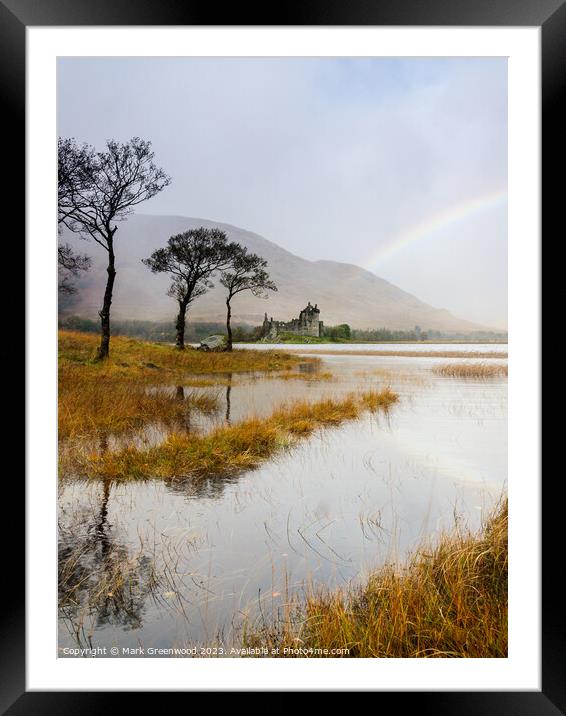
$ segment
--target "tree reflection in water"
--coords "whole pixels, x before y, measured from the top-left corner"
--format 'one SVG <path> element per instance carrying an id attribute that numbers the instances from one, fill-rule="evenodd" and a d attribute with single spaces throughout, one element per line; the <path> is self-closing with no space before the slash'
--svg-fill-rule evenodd
<path id="1" fill-rule="evenodd" d="M 58 586 L 60 616 L 79 645 L 91 646 L 92 637 L 97 629 L 107 626 L 119 627 L 126 630 L 141 629 L 148 600 L 163 605 L 161 585 L 154 558 L 146 553 L 146 546 L 141 542 L 136 554 L 128 547 L 125 534 L 121 540 L 119 530 L 109 520 L 109 507 L 114 485 L 110 478 L 101 481 L 100 502 L 94 507 L 67 516 L 59 523 Z M 225 487 L 237 478 L 215 478 L 200 480 L 175 480 L 165 481 L 169 490 L 194 498 L 218 499 L 222 497 Z M 232 374 L 227 375 L 225 421 L 230 424 Z M 101 454 L 109 449 L 109 436 L 102 434 L 97 450 Z M 191 424 L 191 409 L 185 413 L 183 429 L 190 431 L 195 429 Z M 186 393 L 184 386 L 175 386 L 175 394 L 178 400 L 185 401 Z M 162 578 L 171 590 L 171 581 L 178 576 L 170 570 Z"/>
<path id="2" fill-rule="evenodd" d="M 108 521 L 108 507 L 112 486 L 110 480 L 103 480 L 100 509 L 66 527 L 60 526 L 58 569 L 59 583 L 59 608 L 65 622 L 79 643 L 85 642 L 89 643 L 93 632 L 99 627 L 106 625 L 120 626 L 125 629 L 139 629 L 142 625 L 144 606 L 147 599 L 158 586 L 153 560 L 141 551 L 136 555 L 131 555 L 125 545 L 118 541 L 115 530 Z"/>
<path id="3" fill-rule="evenodd" d="M 226 395 L 226 412 L 225 417 L 227 424 L 231 424 L 231 402 L 232 380 L 233 374 L 229 373 L 227 378 Z"/>

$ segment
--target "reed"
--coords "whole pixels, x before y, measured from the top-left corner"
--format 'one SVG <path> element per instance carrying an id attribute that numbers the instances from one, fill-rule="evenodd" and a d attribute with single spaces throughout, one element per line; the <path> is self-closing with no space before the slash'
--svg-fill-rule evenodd
<path id="1" fill-rule="evenodd" d="M 161 391 L 150 391 L 144 383 L 138 384 L 123 380 L 112 371 L 101 370 L 95 379 L 79 365 L 65 365 L 60 369 L 59 378 L 58 420 L 59 438 L 76 438 L 104 433 L 122 433 L 155 421 L 175 421 L 184 417 L 191 408 L 209 414 L 217 411 L 218 403 L 216 396 L 194 390 L 189 392 L 183 391 L 182 398 L 177 394 Z"/>
<path id="2" fill-rule="evenodd" d="M 507 364 L 477 363 L 452 363 L 434 367 L 433 372 L 444 377 L 467 378 L 479 378 L 484 379 L 508 375 L 508 368 Z"/>
<path id="3" fill-rule="evenodd" d="M 185 479 L 200 480 L 214 477 L 231 475 L 254 468 L 273 455 L 320 428 L 335 426 L 358 417 L 364 412 L 381 410 L 386 411 L 398 398 L 388 387 L 380 391 L 369 391 L 359 395 L 353 394 L 337 399 L 329 398 L 313 403 L 298 401 L 282 406 L 265 418 L 254 417 L 233 425 L 220 427 L 205 435 L 173 433 L 160 445 L 146 449 L 130 446 L 114 452 L 77 454 L 76 473 L 95 478 L 118 480 L 145 479 Z"/>
<path id="4" fill-rule="evenodd" d="M 332 373 L 327 371 L 299 372 L 296 372 L 286 372 L 279 375 L 273 374 L 269 377 L 286 380 L 299 380 L 308 382 L 331 381 L 334 377 Z"/>
<path id="5" fill-rule="evenodd" d="M 444 533 L 434 545 L 424 545 L 410 557 L 405 566 L 387 565 L 373 573 L 362 587 L 352 590 L 311 592 L 303 599 L 291 599 L 280 622 L 244 626 L 242 640 L 246 647 L 267 646 L 274 656 L 334 656 L 393 658 L 454 657 L 507 657 L 508 576 L 507 505 L 506 499 L 485 523 L 477 535 L 459 528 L 453 533 Z"/>
<path id="6" fill-rule="evenodd" d="M 285 375 L 298 365 L 307 362 L 318 364 L 318 359 L 312 361 L 282 352 L 245 350 L 222 353 L 203 352 L 193 349 L 179 351 L 170 346 L 149 343 L 122 337 L 113 337 L 111 358 L 102 362 L 94 360 L 99 339 L 94 335 L 68 331 L 59 331 L 59 437 L 72 438 L 101 433 L 122 433 L 156 421 L 174 421 L 184 417 L 191 408 L 211 414 L 217 407 L 216 397 L 203 391 L 194 390 L 184 394 L 182 399 L 170 392 L 146 390 L 150 385 L 204 388 L 228 385 L 232 373 L 262 372 L 266 374 Z"/>
<path id="7" fill-rule="evenodd" d="M 60 615 L 74 634 L 78 644 L 89 645 L 98 621 L 105 621 L 118 627 L 139 628 L 142 623 L 146 599 L 150 596 L 157 600 L 163 578 L 157 571 L 153 560 L 144 554 L 142 545 L 138 553 L 130 554 L 124 545 L 115 543 L 111 537 L 104 532 L 104 525 L 94 525 L 99 529 L 100 534 L 77 532 L 70 541 L 64 530 L 60 535 L 60 546 L 58 558 L 58 603 Z"/>

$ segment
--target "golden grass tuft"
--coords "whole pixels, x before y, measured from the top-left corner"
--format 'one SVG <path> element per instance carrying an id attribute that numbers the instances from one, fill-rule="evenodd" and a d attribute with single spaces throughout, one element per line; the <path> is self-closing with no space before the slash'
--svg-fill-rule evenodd
<path id="1" fill-rule="evenodd" d="M 387 388 L 382 391 L 372 391 L 359 396 L 351 395 L 338 399 L 328 398 L 315 403 L 299 401 L 280 407 L 267 418 L 252 418 L 233 425 L 217 428 L 205 436 L 173 433 L 160 445 L 146 449 L 130 446 L 119 451 L 77 456 L 76 472 L 90 477 L 118 480 L 143 479 L 191 479 L 196 480 L 217 476 L 227 476 L 255 467 L 280 450 L 290 445 L 299 438 L 312 434 L 316 429 L 338 425 L 344 421 L 356 418 L 364 411 L 387 410 L 397 399 L 397 395 Z"/>
<path id="2" fill-rule="evenodd" d="M 379 391 L 375 390 L 371 391 L 367 391 L 362 394 L 361 399 L 362 404 L 370 411 L 375 411 L 381 408 L 388 408 L 393 403 L 397 401 L 398 397 L 396 393 L 389 387 L 387 387 Z"/>
<path id="3" fill-rule="evenodd" d="M 270 649 L 279 648 L 279 656 L 309 656 L 309 650 L 348 650 L 341 656 L 390 658 L 463 657 L 507 657 L 507 588 L 508 582 L 507 503 L 506 499 L 478 534 L 460 531 L 443 535 L 435 546 L 423 547 L 411 557 L 404 569 L 388 565 L 373 573 L 365 585 L 354 591 L 321 592 L 287 605 L 287 616 L 278 624 L 264 624 L 256 631 L 245 628 L 243 640 L 247 647 L 266 646 Z M 314 653 L 324 657 L 324 651 Z"/>
<path id="4" fill-rule="evenodd" d="M 434 367 L 432 372 L 445 377 L 468 378 L 483 378 L 483 379 L 508 375 L 508 368 L 507 364 L 475 363 L 454 363 L 450 364 L 446 364 Z"/>

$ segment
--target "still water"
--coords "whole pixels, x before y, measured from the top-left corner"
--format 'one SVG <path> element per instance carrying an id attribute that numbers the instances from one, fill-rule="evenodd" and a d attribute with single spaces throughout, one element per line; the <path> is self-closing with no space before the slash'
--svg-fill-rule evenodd
<path id="1" fill-rule="evenodd" d="M 420 342 L 418 343 L 359 343 L 355 344 L 351 343 L 313 344 L 304 345 L 276 344 L 234 344 L 238 348 L 248 348 L 268 350 L 272 349 L 291 350 L 295 352 L 341 352 L 390 352 L 394 353 L 403 352 L 411 353 L 416 352 L 424 353 L 431 352 L 465 352 L 470 354 L 479 353 L 507 353 L 508 347 L 507 343 L 432 343 Z"/>
<path id="2" fill-rule="evenodd" d="M 440 377 L 431 370 L 448 359 L 398 356 L 344 355 L 323 355 L 317 370 L 332 376 L 314 381 L 310 364 L 303 365 L 304 377 L 292 380 L 254 375 L 226 375 L 224 386 L 202 389 L 218 396 L 219 408 L 214 416 L 193 415 L 189 428 L 201 431 L 254 414 L 266 415 L 283 402 L 299 398 L 311 400 L 389 384 L 401 397 L 388 414 L 369 415 L 336 429 L 323 430 L 254 470 L 228 480 L 215 479 L 198 485 L 156 481 L 115 484 L 64 478 L 59 487 L 60 565 L 75 588 L 71 597 L 61 599 L 59 646 L 123 646 L 166 647 L 237 642 L 243 621 L 275 618 L 291 595 L 314 589 L 354 584 L 383 562 L 401 559 L 416 545 L 461 521 L 474 529 L 505 488 L 507 471 L 507 379 L 467 380 Z M 506 351 L 507 346 L 430 346 L 426 350 Z M 163 438 L 157 427 L 148 444 Z M 121 587 L 116 576 L 122 573 L 129 575 Z"/>

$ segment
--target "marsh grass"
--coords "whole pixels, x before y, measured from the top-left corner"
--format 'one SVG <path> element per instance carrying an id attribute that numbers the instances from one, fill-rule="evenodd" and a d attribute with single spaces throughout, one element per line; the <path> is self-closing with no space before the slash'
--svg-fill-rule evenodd
<path id="1" fill-rule="evenodd" d="M 277 374 L 271 374 L 270 377 L 272 378 L 286 380 L 300 380 L 308 382 L 329 381 L 334 380 L 334 375 L 330 372 L 326 371 L 300 372 L 296 372 L 286 372 L 279 375 Z"/>
<path id="2" fill-rule="evenodd" d="M 361 404 L 367 409 L 372 412 L 382 409 L 386 410 L 394 403 L 398 400 L 398 396 L 390 387 L 386 387 L 379 391 L 367 391 L 361 394 L 360 399 Z"/>
<path id="3" fill-rule="evenodd" d="M 146 385 L 170 385 L 205 388 L 229 385 L 232 373 L 264 372 L 285 375 L 296 366 L 305 363 L 305 359 L 282 352 L 243 350 L 226 353 L 203 352 L 192 349 L 179 351 L 170 346 L 149 343 L 122 337 L 113 337 L 111 358 L 104 361 L 94 361 L 98 340 L 95 335 L 66 331 L 59 331 L 59 437 L 72 438 L 101 433 L 123 433 L 151 422 L 180 420 L 191 408 L 210 414 L 218 407 L 215 396 L 195 390 L 185 395 L 181 401 L 177 395 L 145 390 Z M 318 359 L 310 362 L 315 366 L 319 363 Z"/>
<path id="4" fill-rule="evenodd" d="M 121 450 L 96 454 L 77 455 L 77 473 L 90 477 L 117 480 L 144 479 L 186 479 L 199 480 L 217 476 L 227 476 L 256 467 L 271 456 L 318 429 L 337 425 L 356 418 L 365 411 L 387 410 L 399 398 L 388 387 L 380 391 L 368 391 L 359 395 L 351 394 L 338 399 L 329 398 L 313 403 L 298 401 L 280 407 L 266 418 L 254 417 L 233 425 L 220 427 L 205 435 L 194 435 L 183 433 L 173 433 L 160 445 L 146 449 L 130 446 Z"/>
<path id="5" fill-rule="evenodd" d="M 245 646 L 279 648 L 279 656 L 309 656 L 309 649 L 347 649 L 350 657 L 408 658 L 435 657 L 467 657 L 478 658 L 507 656 L 508 574 L 507 506 L 506 499 L 487 521 L 480 532 L 475 534 L 457 527 L 454 533 L 444 533 L 435 544 L 425 545 L 410 557 L 405 566 L 387 565 L 373 573 L 363 587 L 348 591 L 320 591 L 289 601 L 279 622 L 244 626 L 242 639 Z"/>
<path id="6" fill-rule="evenodd" d="M 203 352 L 187 346 L 184 351 L 180 351 L 169 345 L 152 343 L 116 336 L 112 338 L 111 357 L 105 361 L 95 361 L 95 355 L 99 339 L 96 335 L 69 331 L 59 331 L 59 361 L 60 369 L 69 364 L 80 364 L 86 374 L 97 380 L 99 375 L 113 375 L 117 378 L 139 382 L 162 383 L 175 380 L 184 376 L 190 378 L 200 374 L 223 374 L 259 371 L 285 371 L 307 361 L 318 362 L 316 358 L 306 358 L 280 351 L 250 350 L 245 349 L 228 352 Z"/>
<path id="7" fill-rule="evenodd" d="M 231 385 L 233 380 L 229 377 L 219 375 L 212 377 L 184 377 L 182 382 L 184 386 L 191 387 L 196 387 L 200 388 L 205 387 L 219 387 Z"/>
<path id="8" fill-rule="evenodd" d="M 147 391 L 145 383 L 137 384 L 123 380 L 110 369 L 101 368 L 95 379 L 79 365 L 63 365 L 59 371 L 58 421 L 60 438 L 74 438 L 106 433 L 123 433 L 157 420 L 174 421 L 182 419 L 191 408 L 207 414 L 213 414 L 218 408 L 218 401 L 215 396 L 197 391 L 185 392 L 182 399 L 175 395 L 154 391 Z"/>
<path id="9" fill-rule="evenodd" d="M 508 366 L 500 364 L 476 363 L 455 363 L 451 364 L 446 364 L 434 367 L 433 372 L 444 377 L 467 378 L 482 378 L 484 379 L 508 375 Z"/>

